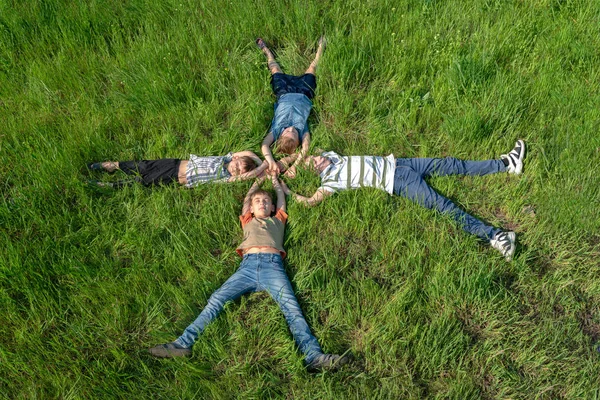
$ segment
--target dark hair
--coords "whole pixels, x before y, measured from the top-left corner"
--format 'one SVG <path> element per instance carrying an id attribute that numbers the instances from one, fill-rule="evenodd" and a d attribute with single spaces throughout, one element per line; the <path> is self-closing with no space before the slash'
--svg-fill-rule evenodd
<path id="1" fill-rule="evenodd" d="M 270 192 L 263 189 L 258 189 L 252 193 L 250 197 L 250 201 L 252 201 L 255 196 L 260 194 L 269 197 L 273 203 L 273 198 L 271 193 Z"/>
<path id="2" fill-rule="evenodd" d="M 285 137 L 280 137 L 277 141 L 276 151 L 280 153 L 289 154 L 293 154 L 298 146 L 299 142 L 297 139 L 291 138 L 287 136 Z"/>
<path id="3" fill-rule="evenodd" d="M 240 156 L 239 159 L 241 167 L 242 173 L 245 173 L 254 170 L 257 166 L 253 159 L 251 157 L 247 156 Z"/>

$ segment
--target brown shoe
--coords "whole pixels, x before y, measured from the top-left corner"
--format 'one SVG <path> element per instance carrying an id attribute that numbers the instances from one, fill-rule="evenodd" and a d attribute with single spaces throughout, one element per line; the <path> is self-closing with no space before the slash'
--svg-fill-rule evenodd
<path id="1" fill-rule="evenodd" d="M 178 357 L 191 356 L 192 352 L 191 348 L 184 348 L 173 342 L 169 343 L 161 344 L 151 348 L 148 350 L 151 355 L 155 357 L 162 358 L 171 358 Z"/>

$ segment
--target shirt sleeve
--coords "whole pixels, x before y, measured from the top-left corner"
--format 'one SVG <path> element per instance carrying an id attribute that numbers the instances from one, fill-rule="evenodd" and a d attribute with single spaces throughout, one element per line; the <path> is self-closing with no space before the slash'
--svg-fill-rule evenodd
<path id="1" fill-rule="evenodd" d="M 231 151 L 224 156 L 223 157 L 223 165 L 228 163 L 231 162 L 231 161 L 233 157 L 233 153 Z"/>
<path id="2" fill-rule="evenodd" d="M 339 179 L 340 172 L 341 166 L 335 163 L 338 162 L 339 164 L 339 159 L 335 158 L 336 154 L 332 152 L 327 153 L 323 153 L 322 156 L 329 157 L 332 161 L 332 165 L 328 169 L 322 179 L 321 186 L 317 189 L 322 189 L 328 192 L 333 193 L 346 188 L 346 182 Z"/>
<path id="3" fill-rule="evenodd" d="M 288 214 L 284 211 L 282 209 L 278 209 L 275 215 L 275 219 L 276 218 L 282 222 L 284 224 L 285 224 L 288 218 Z"/>
<path id="4" fill-rule="evenodd" d="M 241 223 L 242 228 L 244 228 L 246 224 L 247 224 L 251 221 L 253 217 L 251 212 L 250 211 L 245 214 L 240 216 L 239 218 Z"/>

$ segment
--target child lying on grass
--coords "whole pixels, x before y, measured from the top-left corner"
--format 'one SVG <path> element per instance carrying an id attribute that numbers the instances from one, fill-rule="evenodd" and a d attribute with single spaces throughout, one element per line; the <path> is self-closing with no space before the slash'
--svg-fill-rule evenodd
<path id="1" fill-rule="evenodd" d="M 312 99 L 317 86 L 316 81 L 316 69 L 326 45 L 325 39 L 321 36 L 315 58 L 302 76 L 296 76 L 284 74 L 272 53 L 260 37 L 255 42 L 267 58 L 268 67 L 271 73 L 271 85 L 277 100 L 274 106 L 274 115 L 269 134 L 264 138 L 261 149 L 270 169 L 280 172 L 270 149 L 271 144 L 275 142 L 277 151 L 281 153 L 292 154 L 301 143 L 300 157 L 286 172 L 287 176 L 294 177 L 295 167 L 307 153 L 310 143 L 310 134 L 308 130 L 307 120 L 312 107 Z"/>
<path id="2" fill-rule="evenodd" d="M 280 182 L 273 172 L 272 181 L 277 194 L 277 203 L 276 208 L 269 193 L 259 188 L 259 182 L 254 183 L 246 196 L 240 218 L 244 234 L 244 240 L 236 250 L 243 259 L 238 270 L 209 298 L 208 304 L 192 324 L 187 327 L 182 335 L 173 342 L 159 345 L 148 350 L 154 357 L 167 358 L 191 355 L 193 344 L 206 327 L 222 310 L 225 303 L 238 298 L 245 293 L 266 290 L 277 303 L 282 311 L 295 340 L 305 357 L 305 362 L 309 370 L 335 369 L 349 362 L 349 357 L 332 354 L 324 354 L 312 333 L 303 315 L 283 265 L 283 259 L 286 255 L 283 245 L 285 224 L 287 219 L 285 197 Z"/>
<path id="3" fill-rule="evenodd" d="M 230 153 L 224 156 L 212 156 L 202 157 L 191 154 L 189 160 L 173 159 L 168 159 L 133 161 L 110 161 L 88 164 L 88 168 L 92 170 L 111 172 L 118 170 L 133 176 L 132 179 L 115 182 L 108 182 L 90 181 L 90 183 L 105 187 L 120 187 L 139 182 L 147 186 L 165 184 L 178 183 L 187 187 L 193 187 L 201 183 L 216 182 L 229 182 L 240 180 L 252 179 L 258 176 L 267 168 L 268 164 L 263 162 L 257 155 L 249 150 L 235 153 Z"/>
<path id="4" fill-rule="evenodd" d="M 292 194 L 296 200 L 311 206 L 317 204 L 330 195 L 341 190 L 363 187 L 375 187 L 397 195 L 405 197 L 429 209 L 435 209 L 454 218 L 464 230 L 479 237 L 501 252 L 508 262 L 512 259 L 516 246 L 516 234 L 489 226 L 460 209 L 450 200 L 439 194 L 426 183 L 425 178 L 432 176 L 463 175 L 474 175 L 481 176 L 494 173 L 505 172 L 517 175 L 521 174 L 526 150 L 524 140 L 518 140 L 512 150 L 496 160 L 476 161 L 466 161 L 453 158 L 394 158 L 393 154 L 386 157 L 372 156 L 341 156 L 333 152 L 325 152 L 320 156 L 309 156 L 304 162 L 320 175 L 322 184 L 311 197 L 305 197 L 291 192 L 284 183 L 283 188 L 286 194 Z"/>

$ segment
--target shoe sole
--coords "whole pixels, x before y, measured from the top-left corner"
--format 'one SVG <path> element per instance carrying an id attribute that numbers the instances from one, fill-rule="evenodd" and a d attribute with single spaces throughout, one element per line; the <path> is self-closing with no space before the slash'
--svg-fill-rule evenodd
<path id="1" fill-rule="evenodd" d="M 157 358 L 169 358 L 186 357 L 191 355 L 191 352 L 187 352 L 167 351 L 163 350 L 153 351 L 151 348 L 147 351 L 153 356 Z"/>
<path id="2" fill-rule="evenodd" d="M 506 260 L 510 262 L 512 259 L 516 249 L 516 233 L 514 232 L 508 232 L 508 236 L 510 240 L 511 244 L 509 251 L 504 255 Z"/>
<path id="3" fill-rule="evenodd" d="M 524 141 L 522 140 L 518 140 L 517 143 L 520 144 L 521 148 L 521 152 L 518 159 L 518 166 L 515 172 L 516 176 L 522 173 L 523 167 L 523 160 L 525 159 L 526 153 L 526 146 Z"/>

